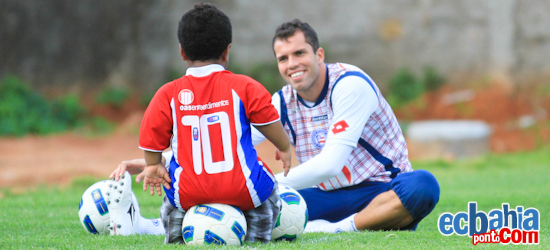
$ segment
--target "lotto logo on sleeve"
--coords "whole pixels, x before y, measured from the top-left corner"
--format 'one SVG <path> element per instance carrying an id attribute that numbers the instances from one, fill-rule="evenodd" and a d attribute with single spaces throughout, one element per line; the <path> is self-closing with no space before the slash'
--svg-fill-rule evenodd
<path id="1" fill-rule="evenodd" d="M 454 215 L 448 212 L 441 214 L 438 220 L 438 228 L 441 234 L 448 236 L 455 234 L 462 236 L 467 235 L 472 238 L 473 246 L 480 243 L 521 244 L 539 244 L 540 214 L 536 208 L 528 208 L 524 210 L 524 206 L 517 206 L 515 210 L 510 208 L 509 203 L 502 203 L 502 209 L 493 209 L 488 214 L 483 211 L 477 211 L 477 202 L 468 202 L 468 212 L 459 212 Z"/>
<path id="2" fill-rule="evenodd" d="M 333 129 L 332 130 L 333 134 L 338 134 L 338 133 L 346 131 L 349 126 L 345 120 L 341 120 L 333 125 Z"/>

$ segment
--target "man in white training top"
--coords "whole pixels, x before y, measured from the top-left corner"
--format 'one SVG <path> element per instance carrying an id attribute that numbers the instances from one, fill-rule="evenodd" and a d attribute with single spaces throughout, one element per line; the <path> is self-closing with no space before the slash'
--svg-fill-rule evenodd
<path id="1" fill-rule="evenodd" d="M 432 174 L 424 170 L 413 171 L 408 156 L 407 145 L 397 120 L 391 108 L 372 79 L 358 67 L 344 63 L 324 64 L 324 50 L 320 47 L 316 33 L 307 23 L 296 19 L 278 26 L 273 41 L 273 49 L 281 75 L 288 84 L 272 96 L 272 104 L 277 108 L 286 131 L 295 147 L 297 159 L 301 164 L 293 169 L 286 177 L 280 174 L 276 175 L 278 182 L 298 190 L 308 204 L 309 220 L 306 231 L 333 232 L 362 230 L 415 230 L 419 222 L 430 213 L 438 202 L 440 192 L 438 182 Z M 264 140 L 260 133 L 253 133 L 254 145 Z"/>

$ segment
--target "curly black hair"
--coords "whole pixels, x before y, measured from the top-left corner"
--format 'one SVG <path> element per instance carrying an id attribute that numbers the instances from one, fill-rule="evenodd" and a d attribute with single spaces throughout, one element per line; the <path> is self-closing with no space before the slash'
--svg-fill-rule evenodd
<path id="1" fill-rule="evenodd" d="M 232 41 L 232 28 L 230 20 L 222 11 L 218 10 L 215 6 L 210 4 L 201 3 L 195 5 L 193 9 L 184 14 L 179 22 L 177 35 L 181 46 L 190 61 L 205 61 L 213 59 L 219 59 L 226 48 Z"/>
<path id="2" fill-rule="evenodd" d="M 281 39 L 285 40 L 294 35 L 298 30 L 302 31 L 305 37 L 306 42 L 312 46 L 315 53 L 319 47 L 319 41 L 317 35 L 315 31 L 309 24 L 298 19 L 294 19 L 294 20 L 286 22 L 278 26 L 276 30 L 275 34 L 272 40 L 272 49 L 274 46 L 274 44 L 277 39 Z"/>

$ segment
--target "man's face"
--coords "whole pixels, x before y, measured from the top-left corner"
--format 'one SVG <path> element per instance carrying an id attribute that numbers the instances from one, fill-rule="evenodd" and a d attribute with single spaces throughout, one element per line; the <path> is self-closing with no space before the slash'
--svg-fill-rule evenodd
<path id="1" fill-rule="evenodd" d="M 278 65 L 279 71 L 284 80 L 300 93 L 306 93 L 314 88 L 311 88 L 321 83 L 317 83 L 319 78 L 319 69 L 324 61 L 324 51 L 320 47 L 315 54 L 311 45 L 306 42 L 305 37 L 302 31 L 297 31 L 296 33 L 287 39 L 277 39 L 274 44 L 274 50 Z"/>

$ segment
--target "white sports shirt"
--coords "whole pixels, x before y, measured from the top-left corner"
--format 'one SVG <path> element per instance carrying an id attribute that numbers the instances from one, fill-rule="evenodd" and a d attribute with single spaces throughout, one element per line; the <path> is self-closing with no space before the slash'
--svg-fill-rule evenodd
<path id="1" fill-rule="evenodd" d="M 326 64 L 327 74 L 324 88 L 316 103 L 304 101 L 289 84 L 273 95 L 272 103 L 278 110 L 285 129 L 295 147 L 297 159 L 302 164 L 293 168 L 285 178 L 282 174 L 276 175 L 278 182 L 296 189 L 300 189 L 316 186 L 323 190 L 331 190 L 358 184 L 365 180 L 377 182 L 388 182 L 399 173 L 412 171 L 405 140 L 394 113 L 371 78 L 358 67 L 342 63 Z M 265 140 L 264 136 L 257 130 L 252 130 L 254 146 Z"/>

